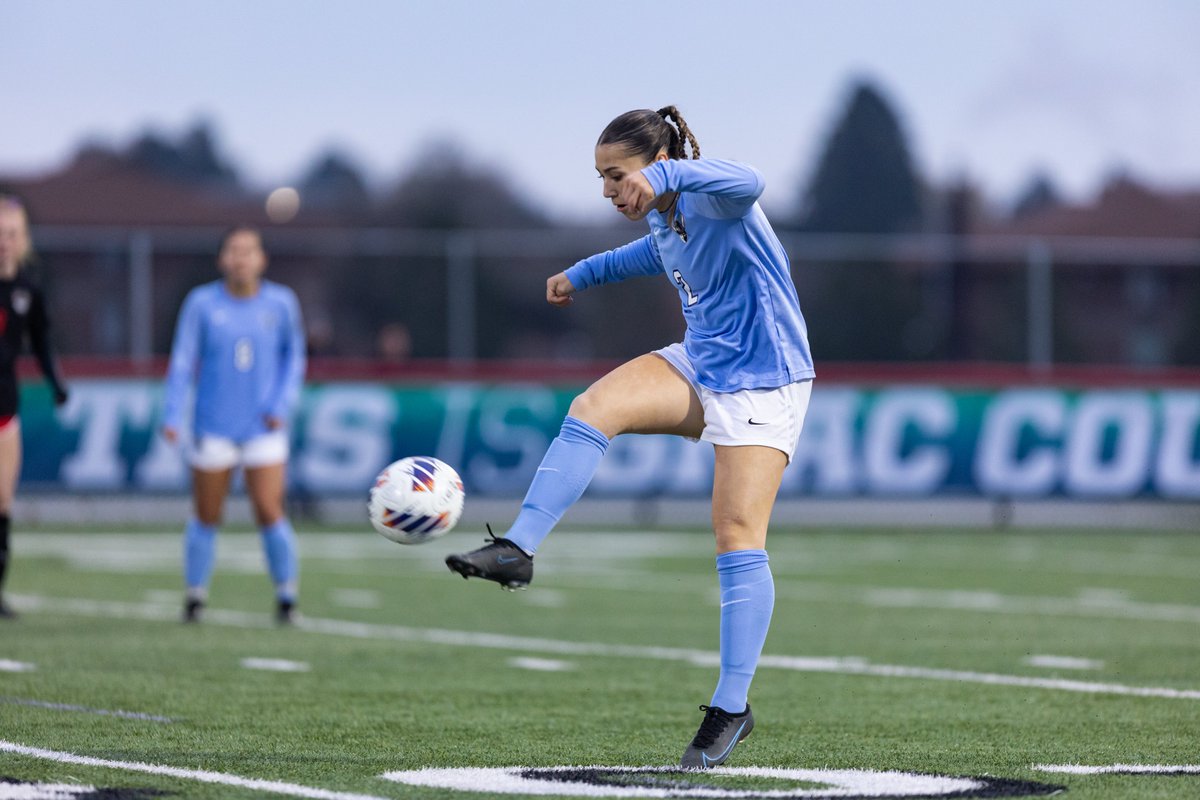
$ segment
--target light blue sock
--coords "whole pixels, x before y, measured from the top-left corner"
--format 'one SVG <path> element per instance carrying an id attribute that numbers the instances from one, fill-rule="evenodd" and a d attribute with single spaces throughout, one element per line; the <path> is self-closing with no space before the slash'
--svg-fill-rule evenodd
<path id="1" fill-rule="evenodd" d="M 757 666 L 770 623 L 774 601 L 774 585 L 766 551 L 758 548 L 718 554 L 716 561 L 721 593 L 720 649 L 720 678 L 710 704 L 733 714 L 741 713 L 746 707 L 749 688 Z"/>
<path id="2" fill-rule="evenodd" d="M 597 429 L 569 415 L 562 424 L 559 436 L 552 442 L 530 486 L 517 519 L 504 537 L 532 555 L 569 507 L 577 501 L 588 485 L 609 443 L 609 439 Z"/>
<path id="3" fill-rule="evenodd" d="M 298 570 L 294 531 L 288 519 L 284 517 L 261 529 L 263 547 L 270 575 L 275 585 L 278 599 L 294 603 L 296 593 Z"/>
<path id="4" fill-rule="evenodd" d="M 202 596 L 206 593 L 213 569 L 215 557 L 216 526 L 202 523 L 194 517 L 189 517 L 185 527 L 184 550 L 184 574 L 186 586 L 190 595 Z"/>

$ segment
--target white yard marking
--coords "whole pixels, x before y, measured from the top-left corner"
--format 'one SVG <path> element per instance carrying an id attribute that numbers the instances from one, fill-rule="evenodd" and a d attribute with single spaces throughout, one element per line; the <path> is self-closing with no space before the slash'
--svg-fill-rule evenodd
<path id="1" fill-rule="evenodd" d="M 282 659 L 249 657 L 241 659 L 240 665 L 247 669 L 282 672 L 308 672 L 311 668 L 308 663 Z"/>
<path id="2" fill-rule="evenodd" d="M 88 785 L 72 784 L 26 783 L 10 783 L 0 779 L 0 800 L 70 800 L 91 795 L 97 791 L 96 787 Z"/>
<path id="3" fill-rule="evenodd" d="M 28 672 L 36 670 L 36 665 L 32 663 L 23 662 L 5 659 L 0 659 L 0 672 Z"/>
<path id="4" fill-rule="evenodd" d="M 557 672 L 573 670 L 575 666 L 569 662 L 560 660 L 525 657 L 515 657 L 509 659 L 507 663 L 511 666 L 522 669 L 537 671 Z"/>
<path id="5" fill-rule="evenodd" d="M 63 711 L 67 711 L 122 718 L 167 723 L 176 721 L 170 718 L 141 712 L 134 712 L 119 710 L 100 709 L 83 706 L 19 698 L 0 697 L 0 703 L 33 707 Z"/>
<path id="6" fill-rule="evenodd" d="M 346 608 L 353 608 L 372 609 L 381 608 L 383 604 L 380 593 L 372 590 L 343 588 L 330 591 L 330 600 L 335 605 Z"/>
<path id="7" fill-rule="evenodd" d="M 705 772 L 709 775 L 753 777 L 781 780 L 780 788 L 748 791 L 744 789 L 709 786 L 692 788 L 626 785 L 570 777 L 572 773 L 589 772 L 602 776 L 678 775 L 678 767 L 610 767 L 555 767 L 530 769 L 525 767 L 489 768 L 432 768 L 384 773 L 381 777 L 404 785 L 474 792 L 567 797 L 660 798 L 682 797 L 725 798 L 765 797 L 800 798 L 825 798 L 843 796 L 929 797 L 962 795 L 985 787 L 984 779 L 861 770 L 746 768 L 717 767 Z M 798 788 L 797 784 L 820 784 L 821 788 Z"/>
<path id="8" fill-rule="evenodd" d="M 680 648 L 569 641 L 478 632 L 419 628 L 306 617 L 297 621 L 295 628 L 308 632 L 356 638 L 506 650 L 580 657 L 584 656 L 653 659 L 709 666 L 720 663 L 718 652 Z M 862 675 L 878 677 L 898 677 L 1088 693 L 1193 700 L 1200 700 L 1200 690 L 1135 686 L 909 666 L 874 664 L 860 658 L 816 657 L 763 655 L 759 667 L 796 671 Z M 29 596 L 12 596 L 11 601 L 23 610 L 176 622 L 178 614 L 175 608 L 143 604 Z M 270 615 L 208 608 L 205 623 L 255 629 L 276 627 Z"/>
<path id="9" fill-rule="evenodd" d="M 1032 655 L 1023 660 L 1025 664 L 1036 667 L 1081 670 L 1094 670 L 1103 668 L 1104 662 L 1099 660 L 1067 656 L 1047 655 Z"/>
<path id="10" fill-rule="evenodd" d="M 1105 774 L 1200 774 L 1200 764 L 1194 765 L 1148 765 L 1114 764 L 1103 766 L 1071 765 L 1034 765 L 1031 769 L 1044 772 L 1084 775 Z"/>
<path id="11" fill-rule="evenodd" d="M 126 770 L 206 783 L 233 786 L 259 791 L 318 800 L 388 800 L 376 796 L 334 791 L 284 782 L 247 778 L 226 773 L 181 768 L 140 762 L 127 762 L 103 759 L 63 752 L 30 747 L 0 739 L 0 751 L 61 763 Z"/>

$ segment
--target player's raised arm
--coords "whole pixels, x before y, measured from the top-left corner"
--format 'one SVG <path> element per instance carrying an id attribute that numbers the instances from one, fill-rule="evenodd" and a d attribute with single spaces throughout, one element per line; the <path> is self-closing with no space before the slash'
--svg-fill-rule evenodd
<path id="1" fill-rule="evenodd" d="M 662 273 L 663 267 L 651 236 L 647 235 L 638 240 L 606 252 L 594 255 L 578 262 L 563 273 L 577 292 L 591 287 L 623 280 L 631 277 L 657 275 Z"/>
<path id="2" fill-rule="evenodd" d="M 644 168 L 641 172 L 657 196 L 670 192 L 687 192 L 712 196 L 723 216 L 740 216 L 760 197 L 765 187 L 765 182 L 760 172 L 752 166 L 734 161 L 716 159 L 686 160 L 673 159 L 657 161 Z"/>

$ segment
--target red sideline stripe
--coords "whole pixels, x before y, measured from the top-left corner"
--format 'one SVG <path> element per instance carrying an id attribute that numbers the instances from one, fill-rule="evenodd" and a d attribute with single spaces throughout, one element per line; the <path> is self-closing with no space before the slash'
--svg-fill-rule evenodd
<path id="1" fill-rule="evenodd" d="M 1200 388 L 1200 367 L 1141 368 L 1105 365 L 1056 365 L 1041 370 L 1021 364 L 983 363 L 881 363 L 817 362 L 818 382 L 874 386 L 897 384 L 929 385 L 989 389 L 1012 387 L 1143 388 Z M 416 359 L 401 363 L 362 358 L 323 358 L 311 359 L 307 376 L 309 382 L 350 381 L 378 381 L 394 383 L 421 383 L 462 381 L 567 384 L 574 385 L 590 383 L 621 363 L 600 361 L 565 362 L 528 360 L 460 362 L 429 359 Z M 145 378 L 159 380 L 165 375 L 166 359 L 161 357 L 145 360 L 97 357 L 70 357 L 61 359 L 61 368 L 68 381 L 72 378 Z M 41 375 L 33 361 L 26 357 L 19 365 L 18 374 L 25 380 L 37 380 Z"/>

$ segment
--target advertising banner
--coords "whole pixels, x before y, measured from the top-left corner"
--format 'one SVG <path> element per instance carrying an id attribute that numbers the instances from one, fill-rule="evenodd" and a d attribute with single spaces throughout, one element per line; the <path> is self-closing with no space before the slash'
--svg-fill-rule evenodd
<path id="1" fill-rule="evenodd" d="M 1018 388 L 995 390 L 965 390 L 907 384 L 870 388 L 817 382 L 796 456 L 786 472 L 781 495 L 929 497 L 940 495 L 1028 498 L 1047 497 L 1200 499 L 1200 390 Z M 315 495 L 361 495 L 382 466 L 405 455 L 433 455 L 455 466 L 472 494 L 521 496 L 580 387 L 550 387 L 537 384 L 433 383 L 423 385 L 338 382 L 308 385 L 291 428 L 292 452 L 290 479 L 296 489 Z M 21 425 L 25 448 L 21 491 L 134 492 L 181 492 L 188 486 L 183 453 L 160 437 L 161 383 L 143 379 L 73 381 L 70 403 L 55 410 L 44 386 L 31 384 L 22 389 Z M 617 436 L 588 490 L 593 496 L 707 495 L 711 488 L 713 448 L 672 436 Z"/>

